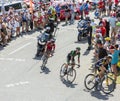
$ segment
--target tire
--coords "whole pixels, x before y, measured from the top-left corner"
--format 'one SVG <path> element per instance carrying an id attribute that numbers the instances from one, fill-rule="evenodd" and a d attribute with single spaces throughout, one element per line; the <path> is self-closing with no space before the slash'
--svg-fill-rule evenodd
<path id="1" fill-rule="evenodd" d="M 109 94 L 114 91 L 115 87 L 115 82 L 112 78 L 107 76 L 107 78 L 104 78 L 101 82 L 101 89 L 103 93 L 108 94 Z M 107 81 L 105 80 L 108 80 L 108 83 L 106 83 Z"/>
<path id="2" fill-rule="evenodd" d="M 96 76 L 93 74 L 89 74 L 85 77 L 84 81 L 84 85 L 86 89 L 91 90 L 96 86 L 96 79 L 95 81 Z"/>
<path id="3" fill-rule="evenodd" d="M 82 38 L 80 34 L 78 34 L 77 40 L 80 41 L 81 41 Z"/>
<path id="4" fill-rule="evenodd" d="M 47 64 L 47 57 L 45 56 L 43 56 L 43 59 L 41 69 L 43 70 L 44 69 L 46 64 Z"/>
<path id="5" fill-rule="evenodd" d="M 60 73 L 60 77 L 64 77 L 65 75 L 65 71 L 68 71 L 65 69 L 68 69 L 64 66 L 66 66 L 66 63 L 65 63 L 61 66 Z"/>
<path id="6" fill-rule="evenodd" d="M 71 68 L 70 68 L 67 73 L 67 81 L 71 83 L 74 82 L 74 81 L 76 77 L 76 70 Z"/>

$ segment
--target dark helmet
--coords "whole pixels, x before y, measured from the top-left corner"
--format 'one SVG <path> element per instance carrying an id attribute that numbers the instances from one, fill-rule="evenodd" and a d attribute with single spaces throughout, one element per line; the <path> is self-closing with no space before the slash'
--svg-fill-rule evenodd
<path id="1" fill-rule="evenodd" d="M 77 48 L 75 49 L 80 51 L 82 49 L 79 47 L 75 47 Z"/>

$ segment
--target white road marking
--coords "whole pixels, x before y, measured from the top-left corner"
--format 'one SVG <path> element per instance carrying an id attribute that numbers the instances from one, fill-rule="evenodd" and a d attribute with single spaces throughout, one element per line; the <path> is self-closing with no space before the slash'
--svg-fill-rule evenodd
<path id="1" fill-rule="evenodd" d="M 37 37 L 29 36 L 24 36 L 24 38 L 29 39 L 35 39 L 36 41 Z"/>
<path id="2" fill-rule="evenodd" d="M 9 84 L 8 84 L 4 86 L 8 88 L 18 86 L 28 85 L 30 83 L 27 81 L 23 81 L 25 82 L 20 81 L 20 82 Z"/>
<path id="3" fill-rule="evenodd" d="M 62 27 L 59 29 L 70 30 L 77 30 L 77 28 L 70 28 Z"/>
<path id="4" fill-rule="evenodd" d="M 21 47 L 20 47 L 13 51 L 8 54 L 9 55 L 11 55 L 17 52 L 31 44 L 31 42 L 30 42 L 26 44 Z"/>
<path id="5" fill-rule="evenodd" d="M 21 62 L 25 62 L 27 60 L 23 59 L 11 58 L 0 58 L 0 61 L 12 61 Z"/>

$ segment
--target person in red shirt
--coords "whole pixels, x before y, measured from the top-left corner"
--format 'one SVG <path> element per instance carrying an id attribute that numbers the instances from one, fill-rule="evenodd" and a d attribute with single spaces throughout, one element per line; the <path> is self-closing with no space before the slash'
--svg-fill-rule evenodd
<path id="1" fill-rule="evenodd" d="M 117 6 L 119 2 L 119 0 L 114 0 L 115 6 Z"/>
<path id="2" fill-rule="evenodd" d="M 45 54 L 46 52 L 49 58 L 52 54 L 53 56 L 53 54 L 55 50 L 55 39 L 52 39 L 48 42 L 47 43 L 45 49 Z"/>
<path id="3" fill-rule="evenodd" d="M 98 6 L 100 10 L 100 16 L 103 9 L 104 5 L 104 4 L 102 0 L 101 0 L 98 2 Z"/>
<path id="4" fill-rule="evenodd" d="M 101 33 L 104 38 L 106 35 L 106 29 L 103 25 L 102 23 L 100 26 Z"/>

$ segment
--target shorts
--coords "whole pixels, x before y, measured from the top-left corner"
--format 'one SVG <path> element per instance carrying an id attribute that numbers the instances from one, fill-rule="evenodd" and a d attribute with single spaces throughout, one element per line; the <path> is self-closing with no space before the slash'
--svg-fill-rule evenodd
<path id="1" fill-rule="evenodd" d="M 109 8 L 110 12 L 112 10 L 112 6 L 110 4 Z"/>
<path id="2" fill-rule="evenodd" d="M 70 13 L 69 15 L 69 12 L 65 12 L 65 17 L 69 17 Z"/>
<path id="3" fill-rule="evenodd" d="M 111 27 L 111 32 L 115 32 L 116 34 L 116 27 Z"/>

